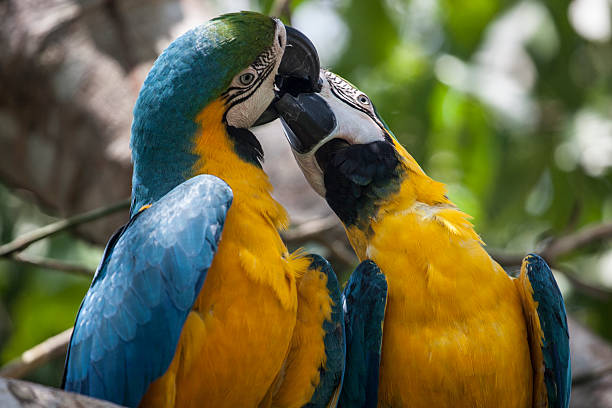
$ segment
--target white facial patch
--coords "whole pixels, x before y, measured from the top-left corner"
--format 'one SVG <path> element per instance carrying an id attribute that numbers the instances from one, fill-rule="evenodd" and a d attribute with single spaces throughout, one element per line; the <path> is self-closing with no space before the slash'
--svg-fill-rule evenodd
<path id="1" fill-rule="evenodd" d="M 385 140 L 385 133 L 383 129 L 383 125 L 371 116 L 377 117 L 367 96 L 344 80 L 329 71 L 321 70 L 320 77 L 323 84 L 321 91 L 318 95 L 326 101 L 336 118 L 336 127 L 329 136 L 319 142 L 309 152 L 302 154 L 293 151 L 296 161 L 310 184 L 317 193 L 324 197 L 325 191 L 323 171 L 319 166 L 315 156 L 318 149 L 332 139 L 339 138 L 344 140 L 351 144 L 365 144 Z"/>
<path id="2" fill-rule="evenodd" d="M 227 123 L 231 126 L 241 128 L 250 128 L 274 99 L 274 81 L 283 55 L 286 42 L 286 31 L 284 25 L 277 19 L 273 45 L 261 54 L 253 64 L 234 77 L 226 94 L 231 106 L 226 115 Z"/>
<path id="3" fill-rule="evenodd" d="M 318 144 L 314 150 L 315 150 L 333 138 L 341 138 L 352 144 L 366 144 L 378 141 L 384 141 L 385 137 L 380 125 L 368 114 L 347 103 L 344 99 L 340 99 L 333 91 L 327 80 L 320 95 L 328 104 L 336 117 L 337 125 L 332 134 Z"/>

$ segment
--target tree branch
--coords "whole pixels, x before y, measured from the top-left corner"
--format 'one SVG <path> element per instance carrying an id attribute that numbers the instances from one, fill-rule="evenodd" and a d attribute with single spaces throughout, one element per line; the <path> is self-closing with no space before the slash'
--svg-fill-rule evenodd
<path id="1" fill-rule="evenodd" d="M 608 374 L 612 373 L 612 364 L 607 366 L 593 371 L 580 374 L 572 378 L 572 386 L 578 386 L 592 382 L 599 379 Z"/>
<path id="2" fill-rule="evenodd" d="M 62 408 L 79 408 L 83 407 L 92 408 L 119 408 L 119 406 L 110 402 L 97 399 L 74 393 L 67 392 L 33 383 L 11 379 L 6 379 L 0 378 L 0 406 L 10 408 L 31 408 L 35 407 Z"/>
<path id="3" fill-rule="evenodd" d="M 601 287 L 596 286 L 585 282 L 581 279 L 577 277 L 579 276 L 567 266 L 555 266 L 553 270 L 565 276 L 576 290 L 590 297 L 596 298 L 602 301 L 607 301 L 612 299 L 612 291 L 608 289 Z"/>
<path id="4" fill-rule="evenodd" d="M 596 298 L 600 300 L 605 301 L 612 299 L 612 291 L 607 289 L 596 286 L 588 283 L 579 278 L 577 273 L 571 271 L 567 265 L 559 266 L 547 259 L 550 267 L 556 272 L 561 274 L 566 277 L 577 291 L 585 295 Z M 512 267 L 521 266 L 524 256 L 519 255 L 512 255 L 500 253 L 494 251 L 489 251 L 490 256 L 503 267 Z"/>
<path id="5" fill-rule="evenodd" d="M 55 357 L 58 357 L 66 353 L 67 348 L 73 329 L 70 328 L 61 333 L 54 336 L 46 340 L 21 354 L 21 356 L 3 366 L 0 370 L 0 376 L 4 377 L 21 378 L 33 370 Z"/>
<path id="6" fill-rule="evenodd" d="M 37 267 L 61 271 L 73 274 L 79 276 L 84 276 L 90 278 L 94 275 L 95 271 L 83 266 L 58 260 L 40 257 L 20 253 L 18 254 L 14 254 L 8 259 L 21 263 Z"/>
<path id="7" fill-rule="evenodd" d="M 297 226 L 286 231 L 281 234 L 287 244 L 299 245 L 299 244 L 309 240 L 317 240 L 326 233 L 340 226 L 337 217 L 334 215 L 330 215 L 323 218 L 311 220 L 305 222 Z"/>
<path id="8" fill-rule="evenodd" d="M 525 255 L 511 254 L 505 253 L 501 251 L 494 249 L 487 249 L 487 251 L 492 258 L 503 267 L 507 267 L 520 266 Z"/>
<path id="9" fill-rule="evenodd" d="M 571 252 L 596 242 L 606 240 L 612 238 L 612 222 L 591 227 L 587 227 L 575 232 L 557 238 L 550 241 L 539 253 L 551 266 L 555 264 L 558 258 L 563 256 Z M 512 266 L 521 265 L 524 256 L 516 254 L 508 254 L 494 249 L 489 251 L 490 255 L 502 266 Z"/>
<path id="10" fill-rule="evenodd" d="M 588 296 L 604 301 L 612 300 L 612 290 L 592 285 L 580 279 L 576 273 L 572 271 L 565 265 L 561 266 L 557 265 L 557 259 L 573 251 L 593 243 L 611 238 L 612 236 L 612 222 L 591 227 L 587 227 L 575 232 L 554 239 L 547 244 L 539 253 L 555 271 L 564 275 L 576 290 Z M 494 250 L 488 252 L 494 260 L 504 267 L 520 266 L 525 255 L 511 254 L 507 254 Z"/>
<path id="11" fill-rule="evenodd" d="M 314 241 L 326 247 L 330 252 L 330 257 L 342 263 L 348 267 L 357 263 L 358 259 L 352 250 L 347 246 L 343 240 L 337 238 L 336 233 L 343 233 L 338 218 L 334 215 L 330 215 L 323 218 L 307 221 L 283 233 L 282 236 L 287 245 L 299 246 L 309 241 Z"/>
<path id="12" fill-rule="evenodd" d="M 356 255 L 352 250 L 347 248 L 345 244 L 341 241 L 337 240 L 331 240 L 327 241 L 322 239 L 321 243 L 326 246 L 327 246 L 330 251 L 332 256 L 336 258 L 337 260 L 342 262 L 348 267 L 356 265 L 359 261 Z"/>
<path id="13" fill-rule="evenodd" d="M 85 213 L 74 216 L 67 219 L 58 221 L 37 229 L 25 234 L 6 244 L 0 246 L 0 257 L 6 257 L 24 249 L 33 243 L 65 230 L 81 224 L 86 223 L 102 218 L 106 216 L 129 208 L 130 202 L 128 199 L 120 202 Z"/>
<path id="14" fill-rule="evenodd" d="M 541 256 L 549 262 L 553 263 L 561 256 L 592 243 L 608 239 L 612 237 L 612 222 L 591 227 L 584 228 L 576 232 L 558 238 L 551 241 L 541 252 Z"/>

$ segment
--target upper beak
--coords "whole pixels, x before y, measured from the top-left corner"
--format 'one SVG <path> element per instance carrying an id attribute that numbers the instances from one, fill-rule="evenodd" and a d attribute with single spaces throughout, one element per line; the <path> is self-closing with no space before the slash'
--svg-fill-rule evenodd
<path id="1" fill-rule="evenodd" d="M 289 93 L 285 93 L 274 105 L 279 114 L 288 140 L 293 150 L 301 154 L 308 153 L 327 138 L 332 135 L 336 127 L 336 117 L 328 104 L 321 96 L 314 93 L 303 93 L 295 97 Z"/>
<path id="2" fill-rule="evenodd" d="M 286 26 L 286 30 L 287 42 L 275 81 L 281 95 L 286 92 L 290 92 L 296 95 L 305 92 L 320 92 L 321 86 L 319 79 L 320 64 L 317 51 L 313 44 L 303 33 L 292 27 Z M 254 126 L 262 125 L 278 118 L 278 114 L 273 106 L 274 101 L 255 122 Z"/>
<path id="3" fill-rule="evenodd" d="M 289 89 L 296 93 L 307 92 L 316 92 L 320 91 L 321 87 L 319 80 L 320 63 L 316 49 L 310 40 L 302 33 L 294 28 L 286 26 L 287 42 L 275 82 L 280 90 Z"/>

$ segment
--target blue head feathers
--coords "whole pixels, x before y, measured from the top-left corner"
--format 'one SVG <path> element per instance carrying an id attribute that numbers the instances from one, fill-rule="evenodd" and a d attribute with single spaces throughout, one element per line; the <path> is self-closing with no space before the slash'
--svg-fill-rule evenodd
<path id="1" fill-rule="evenodd" d="M 276 24 L 272 18 L 254 12 L 240 12 L 219 17 L 186 33 L 177 39 L 161 54 L 148 74 L 135 105 L 131 139 L 132 157 L 134 163 L 131 216 L 135 214 L 142 206 L 154 202 L 174 187 L 192 176 L 191 170 L 197 158 L 193 153 L 193 139 L 198 127 L 194 119 L 209 103 L 220 97 L 230 84 L 234 76 L 247 67 L 263 52 L 273 44 Z"/>

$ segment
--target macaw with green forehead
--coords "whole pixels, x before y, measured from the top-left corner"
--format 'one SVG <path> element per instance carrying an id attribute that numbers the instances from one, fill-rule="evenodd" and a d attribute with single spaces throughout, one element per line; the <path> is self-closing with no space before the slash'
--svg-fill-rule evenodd
<path id="1" fill-rule="evenodd" d="M 308 403 L 314 407 L 333 406 L 338 395 L 344 364 L 343 322 L 338 284 L 329 264 L 321 258 L 288 252 L 278 232 L 288 224 L 286 211 L 271 197 L 271 186 L 261 166 L 263 155 L 260 143 L 247 128 L 253 125 L 273 99 L 275 77 L 313 89 L 318 79 L 318 58 L 312 45 L 301 33 L 286 27 L 278 20 L 248 11 L 219 17 L 179 37 L 161 54 L 147 76 L 135 106 L 131 143 L 134 166 L 130 221 L 110 239 L 92 283 L 79 309 L 66 361 L 63 388 L 132 407 L 298 407 Z"/>
<path id="2" fill-rule="evenodd" d="M 303 92 L 289 85 L 280 89 L 281 98 L 273 105 L 282 118 L 286 134 L 298 163 L 313 188 L 324 197 L 343 223 L 352 246 L 362 262 L 349 279 L 343 294 L 347 341 L 347 367 L 339 405 L 344 408 L 365 407 L 447 407 L 568 408 L 571 378 L 568 329 L 563 299 L 548 265 L 538 255 L 530 254 L 524 260 L 519 277 L 513 280 L 487 253 L 467 217 L 447 197 L 444 185 L 428 177 L 413 158 L 398 142 L 378 114 L 368 96 L 340 77 L 328 71 L 321 71 L 321 92 Z"/>

